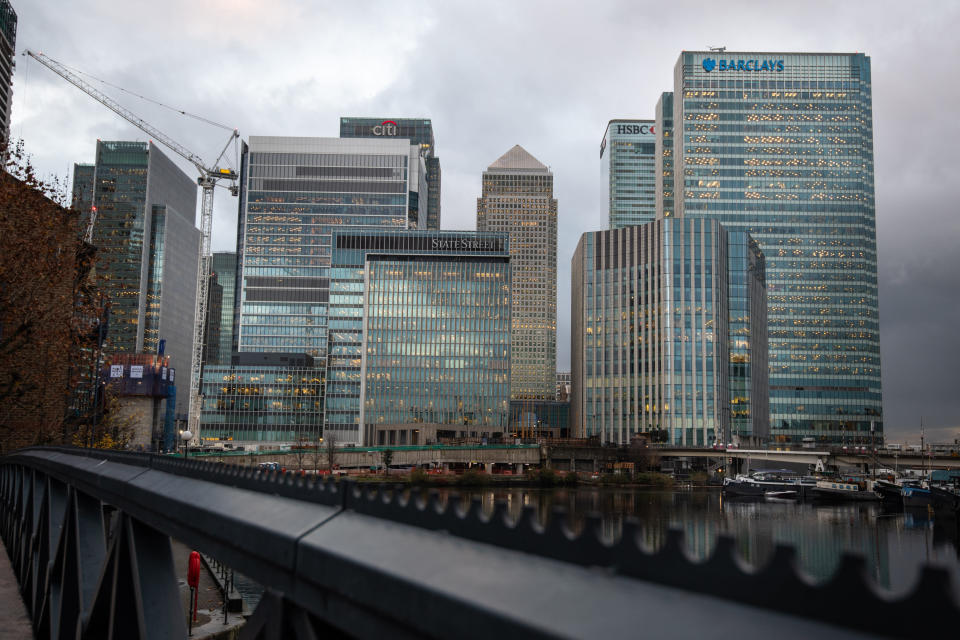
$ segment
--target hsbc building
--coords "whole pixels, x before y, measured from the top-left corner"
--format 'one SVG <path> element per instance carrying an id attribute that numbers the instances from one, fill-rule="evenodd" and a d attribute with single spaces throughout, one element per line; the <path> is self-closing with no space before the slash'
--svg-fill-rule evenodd
<path id="1" fill-rule="evenodd" d="M 653 120 L 624 120 L 610 120 L 607 126 L 600 147 L 600 156 L 607 194 L 610 229 L 615 229 L 647 223 L 655 219 L 656 195 L 655 153 L 656 126 Z"/>

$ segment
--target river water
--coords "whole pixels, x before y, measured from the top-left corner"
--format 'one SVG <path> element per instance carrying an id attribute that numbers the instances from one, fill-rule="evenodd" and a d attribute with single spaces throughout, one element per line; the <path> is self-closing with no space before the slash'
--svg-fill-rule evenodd
<path id="1" fill-rule="evenodd" d="M 934 519 L 925 512 L 887 512 L 878 504 L 821 505 L 816 503 L 787 501 L 778 502 L 726 498 L 716 489 L 665 490 L 644 488 L 579 487 L 572 489 L 507 488 L 488 489 L 439 489 L 442 501 L 458 495 L 467 500 L 478 499 L 489 513 L 497 501 L 505 502 L 512 517 L 516 517 L 524 506 L 534 507 L 543 522 L 559 507 L 565 511 L 571 530 L 581 532 L 585 514 L 600 514 L 602 534 L 617 540 L 627 517 L 639 521 L 642 543 L 650 550 L 663 545 L 668 529 L 682 529 L 688 554 L 695 559 L 705 559 L 712 553 L 719 535 L 732 535 L 743 560 L 755 566 L 764 566 L 778 544 L 797 548 L 800 569 L 818 582 L 829 580 L 844 553 L 863 555 L 872 578 L 882 588 L 900 594 L 911 590 L 921 565 L 930 564 L 947 568 L 952 574 L 956 591 L 960 594 L 960 528 L 956 519 Z M 251 582 L 238 580 L 238 587 L 251 609 L 259 598 L 260 588 Z"/>

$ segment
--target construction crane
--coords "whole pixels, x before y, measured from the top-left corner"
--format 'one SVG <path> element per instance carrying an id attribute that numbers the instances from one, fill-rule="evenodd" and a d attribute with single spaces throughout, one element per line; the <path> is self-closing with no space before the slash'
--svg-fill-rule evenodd
<path id="1" fill-rule="evenodd" d="M 41 53 L 26 50 L 23 55 L 28 55 L 162 144 L 195 166 L 199 174 L 197 181 L 202 191 L 201 206 L 201 243 L 197 277 L 194 336 L 191 362 L 188 427 L 194 438 L 200 439 L 200 386 L 206 322 L 208 307 L 208 289 L 212 258 L 211 249 L 211 238 L 213 214 L 214 188 L 222 181 L 229 181 L 227 188 L 233 196 L 238 196 L 237 173 L 233 168 L 221 168 L 219 164 L 232 143 L 236 145 L 239 136 L 238 129 L 233 129 L 229 139 L 213 165 L 209 166 L 196 154 L 150 124 L 87 82 L 71 69 L 59 62 Z M 92 236 L 92 228 L 96 213 L 92 211 L 87 234 Z"/>

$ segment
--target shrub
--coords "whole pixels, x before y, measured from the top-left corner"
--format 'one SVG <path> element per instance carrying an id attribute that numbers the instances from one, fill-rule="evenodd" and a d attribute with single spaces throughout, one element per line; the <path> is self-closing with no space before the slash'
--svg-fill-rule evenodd
<path id="1" fill-rule="evenodd" d="M 464 486 L 485 486 L 490 483 L 490 478 L 488 474 L 470 469 L 466 471 L 457 478 L 457 484 Z"/>
<path id="2" fill-rule="evenodd" d="M 429 477 L 427 473 L 422 469 L 416 468 L 411 471 L 409 477 L 409 483 L 416 485 L 422 485 L 428 483 Z"/>

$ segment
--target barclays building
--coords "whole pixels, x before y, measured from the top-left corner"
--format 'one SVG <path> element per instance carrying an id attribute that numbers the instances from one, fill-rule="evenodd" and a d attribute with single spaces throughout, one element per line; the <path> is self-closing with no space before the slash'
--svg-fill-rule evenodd
<path id="1" fill-rule="evenodd" d="M 818 443 L 869 442 L 871 428 L 882 433 L 882 409 L 878 307 L 871 70 L 870 58 L 862 54 L 706 52 L 684 51 L 675 66 L 672 100 L 672 134 L 674 217 L 716 220 L 729 230 L 750 234 L 765 255 L 768 305 L 769 411 L 772 442 L 788 444 L 812 438 Z M 669 208 L 661 204 L 657 218 L 670 217 Z"/>

